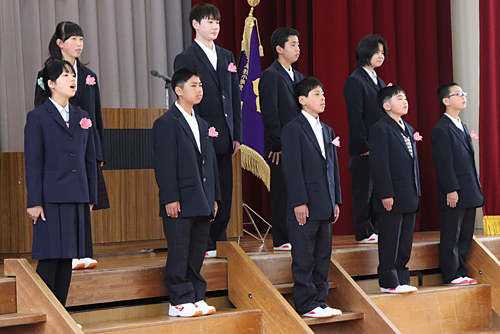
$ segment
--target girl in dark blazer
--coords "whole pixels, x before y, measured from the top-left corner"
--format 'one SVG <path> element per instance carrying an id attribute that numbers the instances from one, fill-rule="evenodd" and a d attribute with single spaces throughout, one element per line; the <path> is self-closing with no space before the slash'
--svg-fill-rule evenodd
<path id="1" fill-rule="evenodd" d="M 76 257 L 82 258 L 92 256 L 91 219 L 90 215 L 93 205 L 97 203 L 97 181 L 95 148 L 91 121 L 88 113 L 70 104 L 69 99 L 76 93 L 76 82 L 75 73 L 69 61 L 53 60 L 45 66 L 40 84 L 46 97 L 45 102 L 28 113 L 25 129 L 25 148 L 26 180 L 28 199 L 28 214 L 33 220 L 33 235 L 32 258 L 38 260 L 37 272 L 61 303 L 65 305 L 71 279 L 72 259 Z"/>
<path id="2" fill-rule="evenodd" d="M 48 46 L 50 56 L 49 60 L 53 59 L 66 60 L 71 63 L 76 73 L 77 87 L 76 94 L 70 98 L 70 103 L 88 112 L 93 125 L 92 130 L 95 142 L 97 166 L 98 184 L 98 202 L 94 209 L 96 210 L 109 208 L 109 202 L 105 183 L 102 171 L 103 164 L 106 161 L 103 146 L 103 124 L 99 88 L 98 82 L 96 74 L 84 65 L 78 58 L 83 50 L 83 30 L 79 25 L 73 22 L 63 21 L 58 24 Z M 97 266 L 97 261 L 90 259 L 75 259 L 73 266 L 74 269 L 92 268 Z M 46 98 L 38 82 L 42 82 L 42 70 L 38 74 L 38 80 L 35 91 L 35 107 L 43 103 Z"/>

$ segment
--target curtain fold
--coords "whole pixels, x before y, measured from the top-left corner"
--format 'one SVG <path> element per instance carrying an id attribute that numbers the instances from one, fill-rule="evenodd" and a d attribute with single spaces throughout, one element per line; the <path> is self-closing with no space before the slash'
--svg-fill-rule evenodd
<path id="1" fill-rule="evenodd" d="M 354 52 L 360 40 L 365 34 L 378 33 L 388 42 L 388 53 L 385 63 L 377 72 L 385 82 L 401 85 L 406 91 L 410 105 L 409 114 L 404 118 L 425 138 L 417 145 L 420 163 L 422 194 L 419 213 L 416 220 L 416 231 L 435 230 L 440 228 L 439 212 L 437 208 L 436 179 L 431 153 L 430 133 L 442 114 L 436 92 L 439 85 L 453 79 L 452 58 L 450 0 L 421 0 L 417 1 L 371 0 L 358 1 L 342 0 L 277 0 L 260 2 L 253 14 L 258 20 L 265 56 L 261 62 L 263 71 L 274 59 L 269 44 L 271 34 L 277 27 L 292 26 L 300 32 L 301 57 L 294 67 L 305 75 L 314 75 L 323 82 L 327 101 L 327 108 L 321 119 L 333 128 L 340 137 L 342 146 L 338 149 L 343 203 L 339 220 L 334 226 L 334 234 L 352 234 L 351 179 L 347 166 L 349 159 L 347 147 L 349 133 L 346 109 L 343 96 L 343 84 L 355 67 Z M 246 1 L 234 0 L 192 0 L 192 5 L 204 2 L 215 4 L 221 12 L 221 32 L 215 43 L 238 55 L 245 18 L 250 8 Z M 252 175 L 243 173 L 243 200 L 270 221 L 270 201 L 266 190 Z"/>
<path id="2" fill-rule="evenodd" d="M 27 112 L 33 108 L 36 75 L 49 55 L 47 50 L 48 44 L 58 22 L 63 21 L 73 21 L 79 24 L 84 32 L 84 49 L 80 59 L 99 76 L 102 107 L 127 108 L 165 108 L 165 94 L 163 80 L 150 76 L 149 71 L 154 68 L 170 77 L 173 73 L 173 62 L 175 55 L 181 52 L 189 41 L 190 30 L 185 12 L 190 6 L 190 0 L 2 0 L 0 4 L 0 152 L 23 151 L 23 130 Z"/>

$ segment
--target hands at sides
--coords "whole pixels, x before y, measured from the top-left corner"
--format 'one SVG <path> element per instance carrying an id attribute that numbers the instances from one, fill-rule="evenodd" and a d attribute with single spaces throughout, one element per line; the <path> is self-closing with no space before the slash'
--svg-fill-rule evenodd
<path id="1" fill-rule="evenodd" d="M 271 158 L 272 156 L 272 163 L 278 165 L 280 160 L 281 152 L 282 151 L 276 152 L 272 152 L 272 150 L 268 156 L 268 158 Z"/>
<path id="2" fill-rule="evenodd" d="M 233 152 L 232 156 L 236 155 L 236 154 L 238 151 L 241 145 L 241 143 L 237 141 L 233 141 Z"/>
<path id="3" fill-rule="evenodd" d="M 182 211 L 181 210 L 179 201 L 175 201 L 167 204 L 165 206 L 167 214 L 168 217 L 173 218 L 178 218 L 178 212 Z"/>
<path id="4" fill-rule="evenodd" d="M 40 216 L 43 221 L 46 221 L 45 214 L 44 216 L 44 211 L 42 206 L 36 206 L 34 207 L 28 208 L 27 211 L 30 217 L 33 221 L 33 224 L 37 224 L 37 221 Z"/>
<path id="5" fill-rule="evenodd" d="M 93 210 L 94 204 L 89 204 L 90 210 L 91 212 Z"/>
<path id="6" fill-rule="evenodd" d="M 447 205 L 451 207 L 451 208 L 455 208 L 457 203 L 459 199 L 459 197 L 457 191 L 455 191 L 447 194 Z"/>
<path id="7" fill-rule="evenodd" d="M 339 217 L 340 213 L 340 208 L 338 204 L 335 204 L 334 212 L 335 214 L 335 220 L 331 223 L 334 224 L 335 224 Z"/>
<path id="8" fill-rule="evenodd" d="M 361 156 L 369 156 L 369 151 L 366 152 L 362 154 L 359 155 Z"/>
<path id="9" fill-rule="evenodd" d="M 209 221 L 214 221 L 217 214 L 218 209 L 218 205 L 217 201 L 215 201 L 214 206 L 214 218 Z"/>
<path id="10" fill-rule="evenodd" d="M 308 208 L 306 204 L 304 204 L 294 208 L 294 210 L 296 217 L 297 220 L 300 225 L 305 225 L 306 223 L 307 217 L 309 217 L 309 212 Z"/>
<path id="11" fill-rule="evenodd" d="M 387 211 L 391 211 L 394 203 L 394 201 L 393 197 L 389 198 L 382 199 L 382 203 L 384 207 Z"/>

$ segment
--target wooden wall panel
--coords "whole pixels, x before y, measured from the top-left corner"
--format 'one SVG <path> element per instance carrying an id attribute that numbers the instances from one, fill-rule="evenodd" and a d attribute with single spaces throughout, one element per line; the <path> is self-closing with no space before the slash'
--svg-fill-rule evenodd
<path id="1" fill-rule="evenodd" d="M 152 129 L 155 120 L 166 112 L 166 109 L 144 109 L 122 108 L 102 108 L 103 120 L 103 124 L 105 125 L 105 129 Z"/>

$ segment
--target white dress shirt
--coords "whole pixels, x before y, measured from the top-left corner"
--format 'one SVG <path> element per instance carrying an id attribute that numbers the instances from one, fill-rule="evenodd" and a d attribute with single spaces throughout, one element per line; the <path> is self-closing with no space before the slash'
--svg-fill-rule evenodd
<path id="1" fill-rule="evenodd" d="M 464 130 L 464 128 L 460 118 L 457 115 L 457 119 L 456 119 L 450 115 L 446 113 L 444 114 L 448 117 L 449 117 L 456 126 L 458 128 L 463 132 Z"/>
<path id="2" fill-rule="evenodd" d="M 363 67 L 364 70 L 368 73 L 370 77 L 373 81 L 375 84 L 376 86 L 378 83 L 377 75 L 374 69 L 371 73 L 367 68 Z"/>
<path id="3" fill-rule="evenodd" d="M 217 71 L 217 54 L 215 45 L 213 42 L 213 50 L 207 47 L 196 39 L 195 40 L 196 42 L 201 48 L 207 56 L 215 71 Z"/>
<path id="4" fill-rule="evenodd" d="M 77 67 L 78 61 L 75 60 L 75 64 L 74 64 L 73 68 L 75 72 L 75 88 L 77 91 L 78 85 L 77 87 L 78 81 L 78 65 Z"/>
<path id="5" fill-rule="evenodd" d="M 64 107 L 61 106 L 56 102 L 49 97 L 49 99 L 54 105 L 57 109 L 61 115 L 68 128 L 69 128 L 69 109 L 68 104 Z"/>
<path id="6" fill-rule="evenodd" d="M 302 114 L 305 116 L 309 123 L 315 135 L 321 150 L 323 157 L 326 159 L 325 147 L 324 142 L 322 128 L 322 126 L 318 115 L 315 119 L 312 115 L 311 115 L 303 110 L 302 109 Z"/>
<path id="7" fill-rule="evenodd" d="M 180 110 L 182 115 L 183 115 L 191 129 L 195 138 L 196 143 L 199 151 L 201 154 L 200 137 L 199 126 L 197 122 L 194 110 L 191 110 L 191 115 L 189 115 L 176 101 L 175 104 L 179 110 Z"/>
<path id="8" fill-rule="evenodd" d="M 281 64 L 282 66 L 288 74 L 290 77 L 293 83 L 294 79 L 294 74 L 292 66 L 290 66 L 290 69 L 288 69 L 284 66 L 282 65 L 284 64 Z"/>

